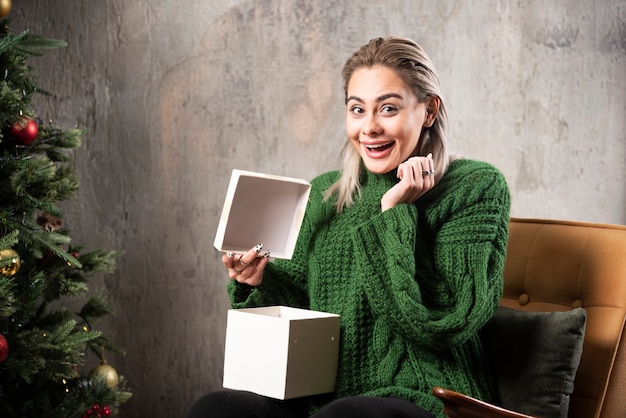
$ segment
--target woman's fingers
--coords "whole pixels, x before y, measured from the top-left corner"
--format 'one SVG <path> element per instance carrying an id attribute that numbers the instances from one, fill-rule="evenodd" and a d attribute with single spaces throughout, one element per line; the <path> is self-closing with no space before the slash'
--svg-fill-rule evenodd
<path id="1" fill-rule="evenodd" d="M 383 197 L 381 201 L 381 209 L 384 211 L 400 203 L 409 203 L 413 202 L 435 186 L 435 177 L 434 162 L 430 153 L 425 157 L 412 157 L 398 166 L 397 172 L 397 176 L 401 181 L 390 189 Z"/>
<path id="2" fill-rule="evenodd" d="M 229 277 L 239 282 L 248 284 L 252 286 L 256 286 L 260 284 L 262 280 L 262 273 L 269 260 L 270 252 L 266 251 L 262 258 L 258 256 L 263 247 L 263 244 L 259 244 L 243 254 L 237 254 L 230 251 L 222 256 L 222 262 L 229 272 Z"/>
<path id="3" fill-rule="evenodd" d="M 254 265 L 249 267 L 250 271 L 250 275 L 246 277 L 237 277 L 234 279 L 252 286 L 257 286 L 261 284 L 263 277 L 263 271 L 265 267 L 269 261 L 269 253 L 267 253 L 262 257 L 258 257 L 257 261 Z"/>
<path id="4" fill-rule="evenodd" d="M 420 196 L 428 190 L 434 185 L 434 164 L 432 158 L 432 154 L 429 153 L 426 157 L 412 157 L 398 166 L 398 176 L 404 183 L 407 188 L 407 195 L 414 198 L 413 200 Z"/>
<path id="5" fill-rule="evenodd" d="M 263 247 L 263 243 L 257 245 L 244 254 L 239 255 L 234 257 L 236 260 L 234 269 L 240 272 L 244 270 L 249 267 L 251 263 L 253 263 L 259 253 Z"/>

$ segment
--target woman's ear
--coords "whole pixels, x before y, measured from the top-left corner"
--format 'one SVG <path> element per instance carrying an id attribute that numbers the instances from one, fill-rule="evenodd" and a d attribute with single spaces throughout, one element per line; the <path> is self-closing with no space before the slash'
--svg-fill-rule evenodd
<path id="1" fill-rule="evenodd" d="M 428 128 L 432 126 L 437 117 L 438 112 L 440 103 L 440 98 L 437 96 L 430 96 L 426 102 L 426 109 L 427 111 L 426 118 L 424 122 L 424 127 L 428 127 Z"/>

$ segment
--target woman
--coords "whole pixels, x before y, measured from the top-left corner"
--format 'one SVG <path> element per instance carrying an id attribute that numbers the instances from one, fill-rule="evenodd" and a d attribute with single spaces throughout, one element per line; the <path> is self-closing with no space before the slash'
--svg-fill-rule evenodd
<path id="1" fill-rule="evenodd" d="M 342 333 L 336 391 L 329 395 L 282 402 L 243 392 L 219 391 L 199 400 L 188 416 L 349 417 L 423 417 L 442 416 L 442 405 L 430 394 L 433 386 L 442 386 L 491 401 L 492 385 L 477 332 L 496 310 L 502 291 L 502 271 L 508 232 L 510 195 L 503 175 L 490 164 L 464 159 L 450 159 L 446 147 L 446 112 L 434 67 L 422 49 L 411 40 L 393 37 L 373 39 L 348 58 L 343 70 L 347 133 L 342 170 L 326 173 L 313 180 L 309 203 L 293 259 L 269 263 L 269 253 L 260 258 L 261 244 L 242 255 L 226 254 L 221 258 L 232 280 L 228 288 L 233 308 L 273 305 L 285 305 L 341 314 Z"/>

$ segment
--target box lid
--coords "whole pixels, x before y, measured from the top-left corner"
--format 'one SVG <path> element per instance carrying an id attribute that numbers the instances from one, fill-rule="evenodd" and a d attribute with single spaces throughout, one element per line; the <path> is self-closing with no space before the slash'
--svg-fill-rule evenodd
<path id="1" fill-rule="evenodd" d="M 263 249 L 269 251 L 272 257 L 288 259 L 292 257 L 306 208 L 310 191 L 310 184 L 304 180 L 287 177 L 234 169 L 232 173 L 216 235 L 214 245 L 219 251 L 230 251 L 241 254 L 260 243 L 264 244 Z"/>

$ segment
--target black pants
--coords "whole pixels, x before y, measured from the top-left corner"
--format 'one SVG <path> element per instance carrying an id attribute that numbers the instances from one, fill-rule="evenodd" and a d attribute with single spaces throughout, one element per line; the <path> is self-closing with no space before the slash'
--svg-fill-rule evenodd
<path id="1" fill-rule="evenodd" d="M 209 394 L 198 400 L 187 414 L 186 418 L 304 418 L 308 416 L 303 405 L 298 399 L 283 401 L 272 399 L 248 392 L 227 390 L 222 390 Z M 312 417 L 319 418 L 434 418 L 433 415 L 409 401 L 403 399 L 393 398 L 356 396 L 337 399 L 329 403 L 317 414 Z"/>

